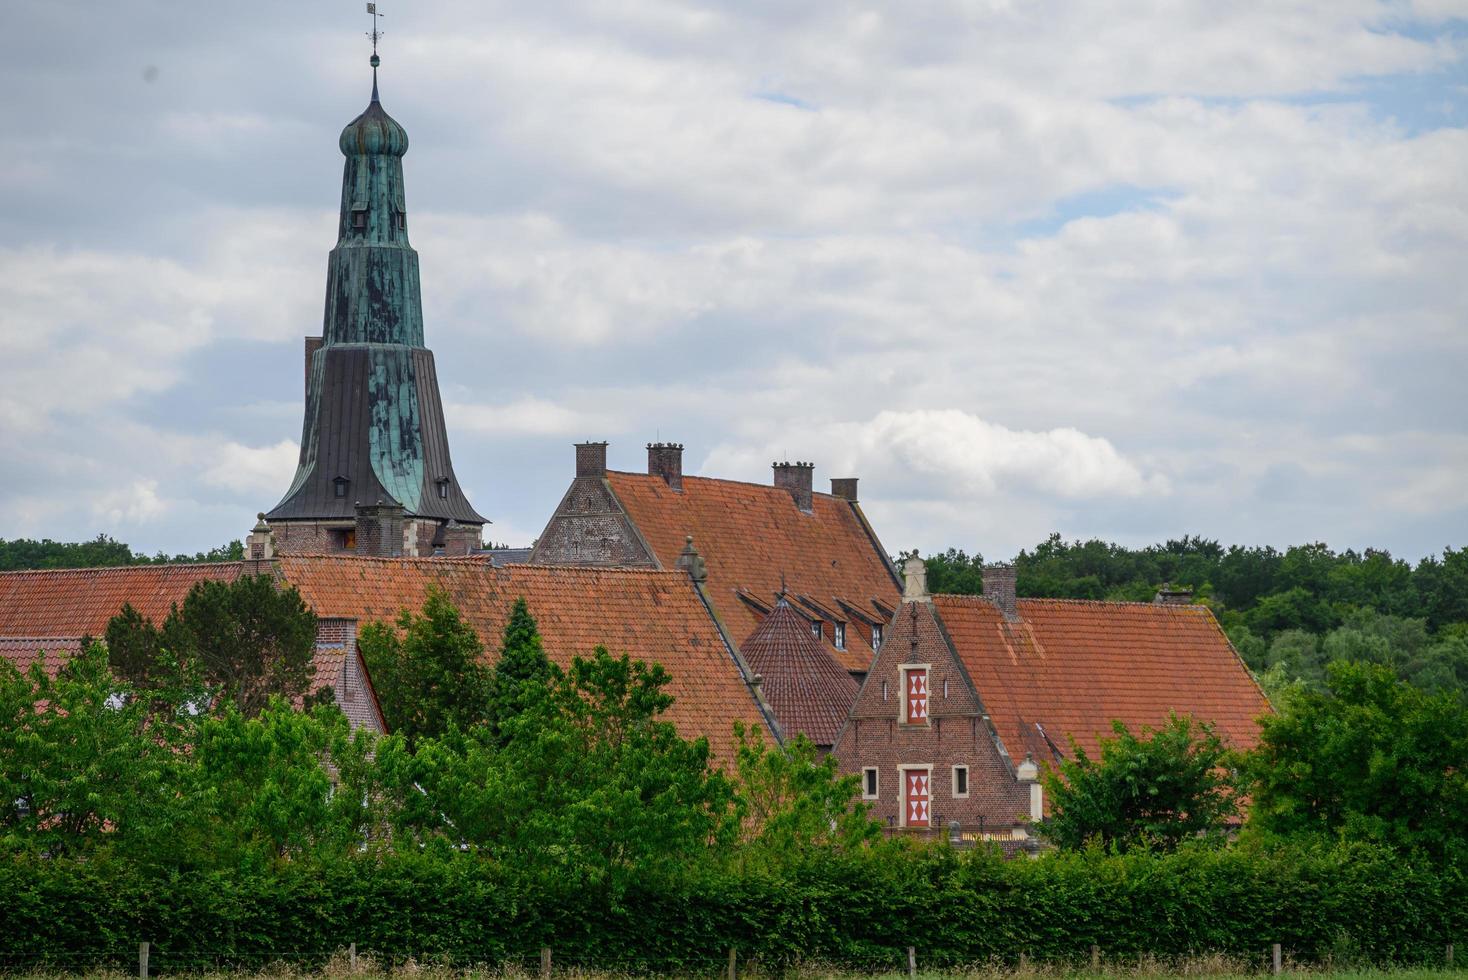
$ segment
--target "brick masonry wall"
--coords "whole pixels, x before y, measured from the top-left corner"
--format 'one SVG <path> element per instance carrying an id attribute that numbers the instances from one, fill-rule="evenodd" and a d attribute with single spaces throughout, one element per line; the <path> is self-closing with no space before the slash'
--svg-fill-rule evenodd
<path id="1" fill-rule="evenodd" d="M 964 831 L 1002 832 L 1022 822 L 1029 807 L 1029 785 L 1018 783 L 984 721 L 981 701 L 949 647 L 929 602 L 910 602 L 900 606 L 833 751 L 843 772 L 861 775 L 866 766 L 879 769 L 878 799 L 865 801 L 873 805 L 872 815 L 894 830 L 905 826 L 904 766 L 930 766 L 930 826 L 940 832 L 956 819 Z M 926 723 L 902 722 L 905 694 L 901 669 L 904 664 L 928 665 L 929 716 Z M 969 789 L 966 799 L 954 795 L 953 767 L 967 765 Z"/>
<path id="2" fill-rule="evenodd" d="M 331 531 L 352 528 L 351 524 L 326 525 L 315 522 L 296 522 L 277 521 L 270 523 L 276 554 L 317 554 L 340 553 L 342 549 L 336 545 Z"/>
<path id="3" fill-rule="evenodd" d="M 647 567 L 657 564 L 636 533 L 630 520 L 616 499 L 605 479 L 592 476 L 575 478 L 536 544 L 530 561 L 537 564 L 570 564 Z"/>

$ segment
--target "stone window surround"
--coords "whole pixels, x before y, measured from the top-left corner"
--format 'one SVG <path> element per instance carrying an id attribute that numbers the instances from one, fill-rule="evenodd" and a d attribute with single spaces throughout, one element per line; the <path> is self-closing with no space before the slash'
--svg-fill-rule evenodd
<path id="1" fill-rule="evenodd" d="M 897 766 L 901 785 L 898 811 L 899 821 L 899 826 L 907 827 L 907 798 L 906 791 L 907 783 L 906 774 L 910 771 L 925 771 L 928 776 L 928 804 L 929 820 L 926 827 L 931 829 L 934 823 L 932 818 L 934 799 L 932 777 L 933 763 L 917 763 L 915 764 L 901 764 Z"/>
<path id="2" fill-rule="evenodd" d="M 969 795 L 969 766 L 965 764 L 955 764 L 952 768 L 952 795 L 954 799 L 966 799 Z M 963 790 L 959 790 L 959 773 L 961 769 L 963 776 Z"/>
<path id="3" fill-rule="evenodd" d="M 932 715 L 931 706 L 932 694 L 931 689 L 932 663 L 925 663 L 913 662 L 897 664 L 900 684 L 900 701 L 898 707 L 898 720 L 900 724 L 916 727 L 931 727 L 931 719 Z M 908 681 L 907 675 L 910 670 L 925 670 L 929 683 L 928 697 L 930 705 L 927 717 L 918 722 L 909 721 L 907 716 L 908 704 L 908 698 L 907 693 Z"/>
<path id="4" fill-rule="evenodd" d="M 864 767 L 862 771 L 862 800 L 878 800 L 880 796 L 880 767 Z M 868 773 L 872 777 L 869 782 Z"/>

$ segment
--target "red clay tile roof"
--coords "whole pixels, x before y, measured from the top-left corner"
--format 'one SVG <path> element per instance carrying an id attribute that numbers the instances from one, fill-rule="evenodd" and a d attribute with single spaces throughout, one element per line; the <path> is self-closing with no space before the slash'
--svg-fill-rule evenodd
<path id="1" fill-rule="evenodd" d="M 232 581 L 241 574 L 243 562 L 158 565 L 58 570 L 43 570 L 0 573 L 0 636 L 102 636 L 110 619 L 128 602 L 144 616 L 160 624 L 174 603 L 181 603 L 195 583 L 206 580 Z"/>
<path id="2" fill-rule="evenodd" d="M 50 637 L 44 638 L 22 637 L 0 637 L 0 657 L 8 661 L 23 673 L 44 656 L 44 668 L 49 676 L 55 676 L 62 662 L 80 650 L 80 637 Z"/>
<path id="3" fill-rule="evenodd" d="M 804 733 L 815 745 L 829 746 L 834 744 L 858 691 L 857 682 L 812 636 L 809 624 L 782 600 L 739 648 L 754 672 L 762 676 L 762 691 L 786 737 Z"/>
<path id="4" fill-rule="evenodd" d="M 886 619 L 873 604 L 874 599 L 894 606 L 901 591 L 880 547 L 850 502 L 824 493 L 813 493 L 812 514 L 801 513 L 788 490 L 778 487 L 684 475 L 682 493 L 672 491 L 660 476 L 612 471 L 606 476 L 617 498 L 665 568 L 673 568 L 689 534 L 707 565 L 707 590 L 732 639 L 749 635 L 763 617 L 737 595 L 741 589 L 767 604 L 781 591 L 783 573 L 790 595 L 802 594 L 830 608 L 842 600 L 884 623 Z M 831 646 L 828 623 L 824 647 L 846 670 L 867 671 L 874 656 L 866 635 L 849 625 L 846 651 Z"/>
<path id="5" fill-rule="evenodd" d="M 676 700 L 666 716 L 685 737 L 706 735 L 715 754 L 725 760 L 733 758 L 733 722 L 764 728 L 764 721 L 729 652 L 684 572 L 676 571 L 521 565 L 495 567 L 479 559 L 391 559 L 285 556 L 278 560 L 285 581 L 296 587 L 318 616 L 389 622 L 403 609 L 420 610 L 431 584 L 441 586 L 484 642 L 491 659 L 498 652 L 503 628 L 516 598 L 523 596 L 538 624 L 548 656 L 562 666 L 602 645 L 614 653 L 663 664 L 672 678 L 668 691 Z"/>
<path id="6" fill-rule="evenodd" d="M 1055 746 L 1069 756 L 1071 737 L 1095 758 L 1099 738 L 1111 735 L 1111 720 L 1120 719 L 1136 734 L 1143 725 L 1159 726 L 1171 711 L 1209 721 L 1234 748 L 1251 748 L 1258 740 L 1257 718 L 1271 710 L 1267 701 L 1205 606 L 1028 599 L 1018 600 L 1019 621 L 1007 622 L 990 600 L 975 596 L 937 595 L 932 599 L 965 667 L 1011 756 L 1019 760 L 1029 751 L 1037 760 L 1052 759 Z"/>

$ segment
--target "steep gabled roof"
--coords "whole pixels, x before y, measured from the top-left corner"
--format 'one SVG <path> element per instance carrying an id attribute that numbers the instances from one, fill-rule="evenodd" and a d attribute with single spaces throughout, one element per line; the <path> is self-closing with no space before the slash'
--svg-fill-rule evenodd
<path id="1" fill-rule="evenodd" d="M 825 493 L 814 493 L 811 513 L 799 511 L 789 491 L 780 487 L 683 475 L 681 492 L 674 492 L 660 476 L 611 471 L 605 475 L 619 502 L 666 569 L 674 566 L 689 534 L 707 566 L 707 590 L 732 637 L 749 636 L 762 618 L 757 610 L 737 597 L 742 589 L 755 599 L 768 603 L 782 590 L 782 576 L 790 594 L 802 594 L 825 606 L 838 608 L 844 602 L 885 622 L 873 600 L 894 605 L 901 590 L 885 554 L 854 503 Z M 866 671 L 874 654 L 865 640 L 849 630 L 847 650 L 837 650 L 825 641 L 826 650 L 847 670 Z"/>
<path id="2" fill-rule="evenodd" d="M 587 656 L 600 644 L 614 653 L 663 664 L 672 678 L 668 691 L 676 700 L 666 716 L 684 737 L 707 736 L 715 754 L 726 761 L 733 757 L 733 722 L 764 728 L 764 720 L 730 653 L 685 573 L 644 569 L 517 565 L 499 568 L 479 559 L 381 559 L 317 556 L 284 556 L 278 560 L 283 577 L 321 617 L 392 622 L 403 608 L 418 611 L 433 584 L 443 589 L 481 638 L 491 659 L 496 655 L 514 600 L 523 596 L 537 622 L 549 658 L 564 667 L 577 655 Z"/>
<path id="3" fill-rule="evenodd" d="M 833 745 L 859 688 L 856 681 L 812 636 L 808 624 L 782 599 L 751 635 L 740 644 L 741 652 L 755 673 L 762 676 L 762 691 L 786 737 L 803 734 L 818 746 Z"/>
<path id="4" fill-rule="evenodd" d="M 1136 734 L 1142 726 L 1159 726 L 1172 711 L 1212 723 L 1233 747 L 1250 748 L 1258 741 L 1258 718 L 1270 710 L 1268 702 L 1225 637 L 1209 609 L 1203 606 L 1034 599 L 1018 600 L 1018 620 L 1008 621 L 990 600 L 977 596 L 934 595 L 936 610 L 1012 758 L 1054 759 L 1057 750 L 1069 755 L 1071 737 L 1094 757 L 1101 738 L 1110 736 L 1112 719 L 1122 720 Z"/>
<path id="5" fill-rule="evenodd" d="M 109 621 L 127 602 L 141 614 L 160 624 L 174 603 L 181 603 L 195 583 L 205 580 L 232 582 L 243 570 L 243 562 L 224 562 L 8 572 L 0 573 L 0 636 L 102 636 Z"/>

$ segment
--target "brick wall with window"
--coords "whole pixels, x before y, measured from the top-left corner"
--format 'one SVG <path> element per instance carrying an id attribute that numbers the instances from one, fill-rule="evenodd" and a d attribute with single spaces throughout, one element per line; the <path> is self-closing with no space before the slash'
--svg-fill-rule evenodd
<path id="1" fill-rule="evenodd" d="M 1023 822 L 1029 806 L 1028 786 L 1019 784 L 984 720 L 982 702 L 947 643 L 929 602 L 905 602 L 883 632 L 883 644 L 854 704 L 846 726 L 833 749 L 843 771 L 861 775 L 861 796 L 872 808 L 872 815 L 895 832 L 945 832 L 954 820 L 967 832 L 1003 832 Z"/>

